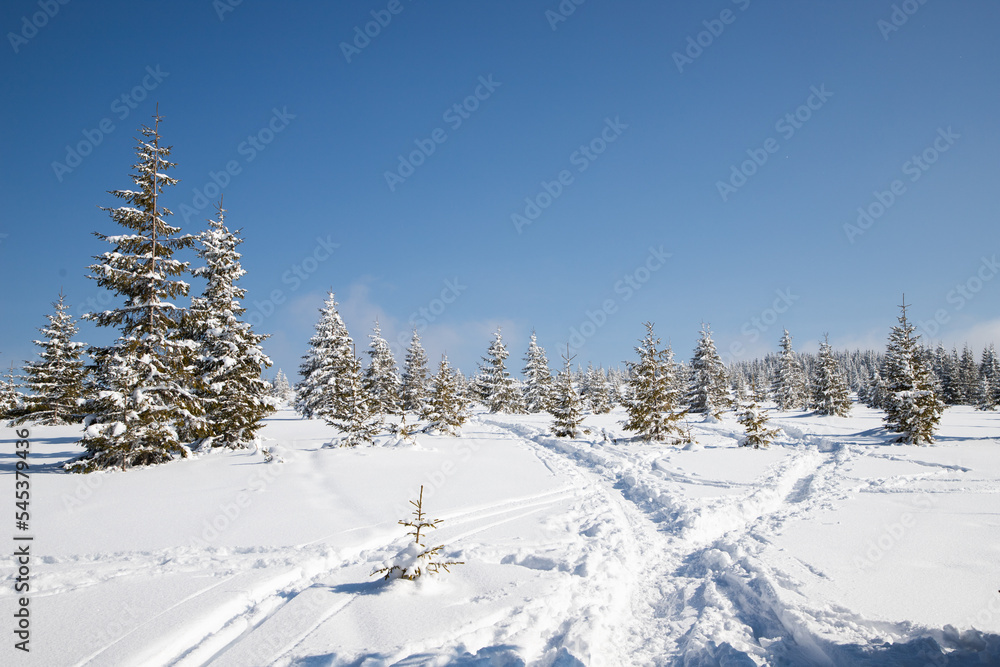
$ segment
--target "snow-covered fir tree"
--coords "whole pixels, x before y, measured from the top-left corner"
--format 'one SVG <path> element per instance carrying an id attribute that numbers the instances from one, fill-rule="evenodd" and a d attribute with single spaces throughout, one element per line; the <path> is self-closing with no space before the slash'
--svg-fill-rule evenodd
<path id="1" fill-rule="evenodd" d="M 567 348 L 567 354 L 563 356 L 564 363 L 563 370 L 559 372 L 553 384 L 549 409 L 554 419 L 552 426 L 552 432 L 557 437 L 577 438 L 580 434 L 580 425 L 583 420 L 583 415 L 580 397 L 573 384 L 573 375 L 571 364 L 574 357 L 570 357 Z"/>
<path id="2" fill-rule="evenodd" d="M 195 276 L 205 279 L 206 283 L 201 296 L 192 298 L 191 307 L 183 320 L 186 336 L 199 343 L 194 365 L 197 392 L 205 411 L 205 422 L 197 433 L 204 446 L 236 448 L 248 447 L 257 442 L 263 419 L 274 411 L 277 404 L 271 385 L 262 376 L 262 371 L 272 365 L 261 344 L 268 336 L 255 333 L 251 324 L 241 319 L 246 309 L 240 304 L 247 291 L 236 284 L 245 274 L 237 247 L 244 242 L 238 232 L 230 230 L 225 223 L 225 211 L 220 203 L 217 208 L 217 219 L 208 221 L 209 227 L 199 235 L 197 255 L 204 264 L 191 272 Z"/>
<path id="3" fill-rule="evenodd" d="M 781 349 L 778 368 L 773 388 L 773 396 L 779 410 L 784 411 L 799 409 L 807 409 L 809 400 L 806 393 L 807 381 L 801 362 L 792 348 L 792 338 L 788 331 L 784 330 L 780 345 Z"/>
<path id="4" fill-rule="evenodd" d="M 866 386 L 865 397 L 865 403 L 869 408 L 884 410 L 888 393 L 886 384 L 878 369 L 874 369 Z"/>
<path id="5" fill-rule="evenodd" d="M 23 404 L 23 398 L 18 389 L 20 385 L 13 365 L 12 364 L 0 383 L 0 421 L 12 418 L 14 414 Z"/>
<path id="6" fill-rule="evenodd" d="M 965 345 L 958 364 L 957 392 L 960 396 L 960 404 L 974 406 L 979 404 L 981 400 L 980 395 L 981 385 L 980 370 L 975 358 L 974 354 L 969 346 Z"/>
<path id="7" fill-rule="evenodd" d="M 459 430 L 468 417 L 468 400 L 462 386 L 462 377 L 460 372 L 451 370 L 446 354 L 442 356 L 437 372 L 431 379 L 428 399 L 423 405 L 420 417 L 429 422 L 428 429 L 455 435 L 459 435 Z"/>
<path id="8" fill-rule="evenodd" d="M 449 566 L 463 564 L 461 561 L 449 561 L 439 560 L 444 546 L 426 547 L 422 540 L 426 536 L 421 534 L 423 531 L 437 528 L 442 519 L 429 520 L 424 512 L 422 503 L 423 487 L 421 485 L 418 500 L 409 502 L 414 506 L 413 519 L 399 521 L 400 524 L 411 529 L 410 535 L 415 539 L 392 560 L 384 563 L 382 567 L 375 570 L 370 574 L 382 574 L 384 580 L 399 579 L 414 581 L 426 574 L 439 574 L 442 570 L 450 573 Z"/>
<path id="9" fill-rule="evenodd" d="M 380 415 L 393 415 L 401 413 L 401 403 L 399 395 L 401 384 L 396 362 L 393 356 L 388 342 L 382 337 L 379 324 L 376 319 L 373 332 L 370 336 L 369 363 L 364 373 L 364 381 L 363 385 L 368 395 L 368 400 L 372 411 Z"/>
<path id="10" fill-rule="evenodd" d="M 748 382 L 743 372 L 737 369 L 735 371 L 731 369 L 729 373 L 734 401 L 736 405 L 748 398 Z"/>
<path id="11" fill-rule="evenodd" d="M 492 413 L 520 414 L 525 412 L 525 408 L 523 398 L 514 381 L 506 370 L 505 361 L 509 354 L 503 342 L 501 331 L 498 327 L 486 356 L 482 358 L 476 385 L 482 402 Z"/>
<path id="12" fill-rule="evenodd" d="M 886 398 L 884 423 L 887 430 L 901 434 L 895 442 L 915 444 L 933 443 L 933 436 L 944 409 L 944 405 L 937 395 L 935 379 L 919 344 L 919 335 L 914 334 L 915 328 L 906 317 L 906 302 L 901 307 L 901 314 L 898 318 L 899 324 L 892 328 L 889 338 L 885 362 L 885 378 L 888 394 Z"/>
<path id="13" fill-rule="evenodd" d="M 629 386 L 628 397 L 625 402 L 628 418 L 623 424 L 625 429 L 636 433 L 644 440 L 662 442 L 668 441 L 681 442 L 685 437 L 679 423 L 685 414 L 680 405 L 680 393 L 674 378 L 676 372 L 672 351 L 669 346 L 660 350 L 660 339 L 655 336 L 652 322 L 645 322 L 646 334 L 635 349 L 639 357 L 638 362 L 627 362 L 629 373 Z"/>
<path id="14" fill-rule="evenodd" d="M 295 398 L 295 393 L 288 381 L 287 377 L 279 367 L 272 385 L 272 396 L 280 403 L 286 403 L 290 404 L 294 402 Z"/>
<path id="15" fill-rule="evenodd" d="M 84 400 L 86 370 L 81 356 L 86 344 L 74 341 L 78 328 L 68 310 L 64 295 L 60 293 L 58 301 L 52 304 L 56 312 L 47 316 L 49 324 L 39 329 L 45 339 L 32 341 L 40 347 L 39 360 L 26 363 L 23 369 L 23 385 L 32 393 L 25 397 L 21 407 L 13 411 L 17 422 L 32 421 L 42 424 L 58 424 L 75 423 L 82 420 L 81 407 Z"/>
<path id="16" fill-rule="evenodd" d="M 466 401 L 470 407 L 477 399 L 477 394 L 472 380 L 462 372 L 460 368 L 455 368 L 455 374 L 456 388 L 458 392 Z"/>
<path id="17" fill-rule="evenodd" d="M 525 410 L 529 413 L 536 413 L 548 411 L 552 388 L 552 376 L 544 349 L 538 345 L 536 333 L 532 331 L 527 352 L 524 359 L 525 363 L 523 374 L 525 379 L 524 386 L 524 398 Z"/>
<path id="18" fill-rule="evenodd" d="M 984 349 L 980 367 L 981 386 L 979 394 L 979 402 L 977 407 L 982 410 L 995 410 L 1000 404 L 1000 359 L 997 354 L 994 345 L 990 344 Z"/>
<path id="19" fill-rule="evenodd" d="M 616 407 L 622 404 L 627 379 L 624 372 L 619 368 L 612 368 L 607 371 L 608 404 L 612 410 Z M 679 385 L 677 388 L 682 394 L 682 389 Z M 677 369 L 678 375 L 681 370 Z"/>
<path id="20" fill-rule="evenodd" d="M 706 419 L 718 419 L 723 412 L 731 408 L 732 404 L 729 394 L 729 386 L 726 370 L 717 351 L 708 325 L 704 324 L 700 332 L 700 337 L 691 362 L 689 387 L 686 397 L 689 412 L 706 414 Z"/>
<path id="21" fill-rule="evenodd" d="M 346 362 L 344 372 L 334 383 L 338 392 L 333 402 L 332 410 L 323 409 L 317 413 L 329 424 L 338 428 L 344 435 L 339 444 L 346 447 L 353 447 L 363 444 L 372 444 L 383 427 L 383 414 L 378 409 L 367 388 L 362 375 L 362 364 L 352 347 L 350 358 Z"/>
<path id="22" fill-rule="evenodd" d="M 826 336 L 820 347 L 813 373 L 812 390 L 813 388 L 812 405 L 818 414 L 828 416 L 849 416 L 851 403 L 849 387 Z"/>
<path id="23" fill-rule="evenodd" d="M 737 416 L 738 422 L 745 428 L 745 434 L 739 441 L 739 446 L 758 448 L 764 448 L 770 445 L 781 432 L 778 428 L 769 427 L 769 419 L 765 410 L 761 405 L 764 399 L 761 386 L 757 385 L 749 392 L 749 396 L 741 405 Z"/>
<path id="24" fill-rule="evenodd" d="M 857 391 L 858 402 L 864 405 L 869 405 L 869 381 L 871 381 L 867 379 L 859 385 Z"/>
<path id="25" fill-rule="evenodd" d="M 400 396 L 403 410 L 420 414 L 428 399 L 428 376 L 429 372 L 427 355 L 422 346 L 417 328 L 414 326 L 410 344 L 407 350 L 404 365 L 404 369 L 401 380 Z"/>
<path id="26" fill-rule="evenodd" d="M 588 368 L 584 376 L 582 396 L 586 406 L 593 414 L 605 414 L 611 411 L 612 407 L 609 395 L 608 382 L 607 376 L 603 368 L 594 369 L 592 364 L 588 364 Z"/>
<path id="27" fill-rule="evenodd" d="M 92 280 L 125 300 L 119 307 L 83 316 L 101 327 L 117 327 L 120 335 L 112 345 L 89 350 L 96 363 L 95 378 L 102 383 L 90 404 L 82 443 L 86 455 L 66 466 L 73 472 L 161 463 L 189 453 L 179 433 L 198 429 L 203 420 L 201 403 L 192 392 L 191 362 L 197 343 L 183 338 L 179 324 L 184 311 L 174 300 L 187 294 L 190 286 L 180 277 L 188 272 L 188 264 L 173 258 L 174 253 L 193 246 L 195 238 L 164 222 L 170 211 L 158 203 L 164 187 L 178 183 L 163 172 L 175 165 L 167 160 L 171 148 L 160 146 L 159 126 L 161 119 L 157 114 L 153 127 L 143 126 L 136 150 L 138 158 L 132 179 L 138 189 L 116 190 L 110 193 L 126 202 L 122 207 L 106 209 L 113 221 L 127 230 L 115 235 L 96 233 L 97 237 L 111 245 L 113 249 L 95 258 L 98 262 L 90 266 Z"/>
<path id="28" fill-rule="evenodd" d="M 348 418 L 354 401 L 351 387 L 360 382 L 359 370 L 354 353 L 354 344 L 338 311 L 334 293 L 330 291 L 320 311 L 320 317 L 315 327 L 315 332 L 309 341 L 310 347 L 300 367 L 301 380 L 296 386 L 295 410 L 305 418 L 319 417 Z"/>
<path id="29" fill-rule="evenodd" d="M 958 384 L 958 370 L 959 362 L 956 349 L 949 353 L 940 342 L 934 352 L 933 371 L 938 380 L 941 399 L 948 405 L 957 405 L 961 403 L 961 390 Z"/>

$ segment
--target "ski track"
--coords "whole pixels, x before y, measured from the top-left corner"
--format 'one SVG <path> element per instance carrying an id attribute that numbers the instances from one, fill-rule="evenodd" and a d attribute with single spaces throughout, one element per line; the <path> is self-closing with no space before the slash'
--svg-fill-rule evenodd
<path id="1" fill-rule="evenodd" d="M 843 470 L 862 456 L 887 456 L 860 445 L 835 443 L 825 436 L 807 436 L 793 428 L 785 428 L 787 457 L 750 484 L 727 484 L 670 471 L 658 460 L 674 448 L 653 445 L 651 454 L 636 453 L 634 448 L 554 438 L 540 429 L 493 415 L 481 419 L 509 432 L 537 450 L 541 459 L 556 457 L 575 466 L 579 475 L 604 489 L 632 532 L 629 583 L 631 612 L 611 634 L 614 645 L 592 664 L 614 664 L 627 655 L 631 664 L 814 664 L 818 665 L 851 664 L 835 647 L 833 641 L 869 645 L 930 634 L 929 629 L 864 619 L 846 608 L 813 605 L 800 591 L 802 575 L 823 578 L 823 574 L 792 557 L 801 572 L 792 574 L 771 563 L 764 551 L 786 523 L 813 518 L 859 491 L 892 492 L 916 481 L 969 471 L 961 466 L 916 462 L 935 471 L 853 484 L 843 478 Z M 738 489 L 743 492 L 714 499 L 687 499 L 676 487 L 681 483 Z M 726 430 L 701 426 L 699 435 L 730 435 Z"/>
<path id="2" fill-rule="evenodd" d="M 125 569 L 116 564 L 113 572 L 84 586 L 52 589 L 48 595 L 90 586 L 112 578 L 148 572 L 150 559 L 175 564 L 176 568 L 160 569 L 159 573 L 205 568 L 206 555 L 224 558 L 227 571 L 254 570 L 252 562 L 233 563 L 233 552 L 243 551 L 250 561 L 260 561 L 262 557 L 273 557 L 266 569 L 268 574 L 261 583 L 249 583 L 249 588 L 221 602 L 209 599 L 211 593 L 240 575 L 226 572 L 222 579 L 173 604 L 125 635 L 109 643 L 79 662 L 75 667 L 98 664 L 103 656 L 148 627 L 181 609 L 185 609 L 185 617 L 166 634 L 158 636 L 154 646 L 144 648 L 133 660 L 133 664 L 167 664 L 189 666 L 207 664 L 225 653 L 291 602 L 317 580 L 339 568 L 359 563 L 374 562 L 389 555 L 398 539 L 398 530 L 393 530 L 390 537 L 378 537 L 360 546 L 351 548 L 354 557 L 346 557 L 313 542 L 311 548 L 230 550 L 226 549 L 210 549 L 205 553 L 191 553 L 189 558 L 176 559 L 172 551 L 161 554 L 138 553 L 129 555 L 137 562 L 134 569 Z M 447 539 L 452 544 L 483 531 L 534 514 L 554 504 L 573 498 L 578 490 L 573 486 L 549 492 L 518 497 L 446 515 L 449 530 L 472 524 L 481 524 Z M 314 625 L 272 655 L 271 661 L 289 653 L 316 628 L 349 605 L 358 595 L 341 594 L 333 605 L 323 610 Z M 99 562 L 102 556 L 97 555 L 80 560 Z M 284 572 L 274 575 L 273 570 L 281 562 Z M 297 557 L 289 552 L 304 552 Z"/>
<path id="3" fill-rule="evenodd" d="M 209 664 L 272 664 L 289 654 L 320 626 L 349 606 L 359 594 L 339 593 L 331 603 L 328 589 L 322 603 L 313 602 L 306 608 L 315 618 L 305 630 L 290 628 L 290 641 L 255 640 L 251 651 L 240 650 L 240 644 L 314 586 L 315 582 L 346 566 L 382 561 L 400 547 L 405 538 L 400 538 L 397 522 L 386 522 L 386 530 L 364 543 L 338 552 L 323 543 L 346 530 L 297 547 L 236 549 L 213 548 L 115 554 L 114 565 L 99 567 L 108 555 L 102 554 L 48 560 L 63 565 L 58 578 L 80 581 L 79 574 L 67 571 L 66 564 L 76 561 L 86 572 L 87 583 L 69 587 L 51 582 L 39 595 L 53 595 L 96 585 L 114 578 L 151 574 L 151 563 L 158 563 L 155 574 L 206 571 L 223 578 L 178 601 L 134 629 L 90 654 L 73 667 L 106 664 L 156 664 L 190 667 Z M 440 515 L 447 523 L 439 533 L 452 546 L 478 533 L 537 513 L 552 505 L 576 498 L 580 492 L 579 487 L 569 486 L 542 493 L 520 496 Z M 151 646 L 138 639 L 144 629 L 168 618 L 170 631 L 157 635 Z M 251 575 L 243 588 L 222 596 L 211 595 L 248 571 Z M 122 560 L 131 565 L 123 568 Z"/>
<path id="4" fill-rule="evenodd" d="M 777 563 L 769 540 L 791 522 L 812 519 L 855 493 L 912 492 L 915 481 L 925 483 L 927 492 L 955 492 L 933 484 L 962 484 L 968 467 L 907 459 L 928 471 L 873 480 L 850 480 L 842 472 L 861 457 L 900 458 L 839 437 L 811 436 L 785 426 L 784 457 L 751 482 L 724 482 L 674 470 L 665 459 L 676 448 L 634 444 L 597 443 L 554 438 L 539 428 L 493 415 L 478 415 L 469 425 L 483 428 L 483 436 L 509 439 L 530 450 L 548 470 L 571 481 L 562 487 L 443 514 L 442 540 L 454 549 L 483 531 L 532 516 L 561 503 L 570 505 L 569 511 L 549 518 L 563 537 L 546 546 L 502 555 L 500 563 L 565 573 L 548 596 L 476 620 L 416 644 L 399 647 L 393 660 L 459 646 L 515 645 L 529 627 L 544 639 L 524 656 L 549 665 L 567 653 L 588 665 L 731 664 L 850 664 L 830 646 L 847 641 L 864 645 L 928 635 L 927 628 L 865 620 L 846 608 L 812 605 L 800 591 L 803 577 L 825 578 L 824 574 L 793 556 Z M 106 554 L 46 559 L 59 567 L 58 574 L 38 573 L 39 596 L 54 595 L 90 587 L 118 577 L 200 573 L 214 580 L 87 656 L 73 667 L 109 664 L 218 665 L 292 664 L 306 656 L 295 650 L 362 595 L 357 586 L 334 592 L 326 582 L 343 567 L 377 563 L 403 544 L 394 520 L 335 533 L 295 547 L 230 549 L 187 547 L 156 552 L 119 553 L 105 566 Z M 374 531 L 364 542 L 336 551 L 329 542 L 337 536 L 365 529 Z M 733 494 L 704 498 L 685 496 L 683 485 L 733 490 Z M 723 426 L 691 424 L 701 438 L 736 437 Z M 472 556 L 490 547 L 472 543 Z M 153 625 L 171 628 L 151 635 Z"/>

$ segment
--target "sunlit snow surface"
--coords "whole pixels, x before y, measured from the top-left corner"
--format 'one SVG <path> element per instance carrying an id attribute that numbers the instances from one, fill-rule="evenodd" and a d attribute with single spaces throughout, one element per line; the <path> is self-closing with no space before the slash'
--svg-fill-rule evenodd
<path id="1" fill-rule="evenodd" d="M 267 464 L 257 451 L 219 452 L 152 468 L 85 476 L 64 474 L 58 464 L 77 455 L 78 427 L 31 428 L 31 653 L 13 651 L 14 559 L 2 558 L 0 663 L 34 665 L 427 665 L 1000 664 L 1000 414 L 951 407 L 945 414 L 936 445 L 924 447 L 888 445 L 878 414 L 856 405 L 850 418 L 817 417 L 806 413 L 768 413 L 785 434 L 767 450 L 738 449 L 739 426 L 730 413 L 719 423 L 690 422 L 698 445 L 688 448 L 605 441 L 623 436 L 620 412 L 585 419 L 590 433 L 576 440 L 553 439 L 546 415 L 514 416 L 477 413 L 458 437 L 418 435 L 416 446 L 383 436 L 378 446 L 352 450 L 324 447 L 338 435 L 331 427 L 281 410 L 262 432 L 280 463 Z M 466 562 L 437 577 L 387 582 L 368 575 L 407 546 L 402 525 L 422 484 L 428 517 L 444 519 L 425 544 L 444 544 L 443 556 Z M 0 496 L 14 502 L 14 431 L 4 428 Z M 8 545 L 14 528 L 12 511 L 4 523 Z"/>

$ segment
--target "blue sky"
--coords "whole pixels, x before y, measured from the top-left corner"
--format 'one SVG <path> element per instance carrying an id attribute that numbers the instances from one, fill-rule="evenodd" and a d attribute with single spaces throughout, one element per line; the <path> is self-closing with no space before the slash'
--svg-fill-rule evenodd
<path id="1" fill-rule="evenodd" d="M 553 361 L 572 342 L 578 362 L 614 365 L 631 358 L 646 319 L 681 358 L 689 358 L 702 322 L 709 322 L 726 359 L 750 358 L 774 349 L 785 326 L 801 350 L 814 350 L 825 332 L 836 347 L 883 347 L 903 292 L 924 332 L 951 345 L 999 340 L 997 241 L 1000 72 L 1000 6 L 993 2 L 846 1 L 582 2 L 274 2 L 99 3 L 12 0 L 0 9 L 2 79 L 0 265 L 3 287 L 0 364 L 21 363 L 37 351 L 30 342 L 62 287 L 75 314 L 110 302 L 86 275 L 92 256 L 107 249 L 91 232 L 117 233 L 102 207 L 115 204 L 107 190 L 129 187 L 136 131 L 159 108 L 180 181 L 164 200 L 184 232 L 200 232 L 221 190 L 231 226 L 242 228 L 247 305 L 276 365 L 294 375 L 327 288 L 335 290 L 349 328 L 362 348 L 376 316 L 394 344 L 418 324 L 432 359 L 444 351 L 466 372 L 471 372 L 501 324 L 517 370 L 533 328 Z M 85 325 L 80 339 L 101 344 L 112 334 Z"/>

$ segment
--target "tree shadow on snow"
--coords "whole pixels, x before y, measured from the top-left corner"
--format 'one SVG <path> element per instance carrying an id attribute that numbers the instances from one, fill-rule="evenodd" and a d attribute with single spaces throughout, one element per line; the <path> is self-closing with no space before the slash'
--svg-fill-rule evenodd
<path id="1" fill-rule="evenodd" d="M 1000 635 L 970 630 L 960 634 L 952 628 L 947 628 L 942 632 L 936 632 L 937 637 L 927 636 L 915 638 L 905 642 L 878 644 L 835 644 L 821 641 L 822 649 L 832 664 L 838 667 L 856 665 L 871 665 L 877 667 L 900 667 L 914 665 L 933 667 L 962 667 L 1000 664 Z M 794 647 L 786 646 L 779 648 L 784 642 L 772 646 L 772 659 L 774 664 L 785 666 L 809 664 L 815 662 Z"/>
<path id="2" fill-rule="evenodd" d="M 516 647 L 508 645 L 499 645 L 481 649 L 474 655 L 467 652 L 460 654 L 423 653 L 415 654 L 394 662 L 390 662 L 393 656 L 385 653 L 370 653 L 356 657 L 349 663 L 343 663 L 343 657 L 333 654 L 306 657 L 293 662 L 294 667 L 327 667 L 332 664 L 345 665 L 349 667 L 363 667 L 370 664 L 392 665 L 392 667 L 420 667 L 430 664 L 443 664 L 465 667 L 525 667 L 527 663 L 517 655 Z M 572 663 L 556 661 L 552 667 L 573 667 L 583 664 L 578 661 Z M 446 664 L 441 661 L 447 659 Z"/>
<path id="3" fill-rule="evenodd" d="M 381 578 L 373 580 L 361 582 L 340 584 L 325 587 L 332 593 L 352 595 L 373 595 L 378 594 L 387 588 L 392 583 Z"/>
<path id="4" fill-rule="evenodd" d="M 27 458 L 30 467 L 27 471 L 31 474 L 58 473 L 65 473 L 62 467 L 64 462 L 74 460 L 83 453 L 83 448 L 77 444 L 81 438 L 72 436 L 38 438 L 29 437 L 30 446 Z M 18 438 L 1 438 L 0 443 L 0 473 L 14 473 L 17 461 L 22 460 L 17 454 L 15 443 Z M 47 450 L 49 446 L 61 446 L 58 451 L 41 451 L 37 446 L 41 444 L 45 444 Z M 39 463 L 46 460 L 55 460 L 55 463 Z M 22 428 L 32 428 L 28 425 Z"/>
<path id="5" fill-rule="evenodd" d="M 1000 664 L 1000 635 L 990 635 L 970 630 L 959 637 L 957 633 L 944 633 L 942 639 L 944 646 L 931 636 L 919 637 L 906 642 L 879 644 L 837 644 L 821 641 L 809 649 L 804 649 L 787 637 L 771 645 L 767 653 L 767 664 L 777 667 L 804 667 L 814 665 L 832 665 L 836 667 L 870 666 L 875 667 L 967 667 Z M 696 654 L 688 654 L 683 657 L 684 667 L 749 667 L 757 665 L 757 661 L 728 643 L 717 644 L 711 642 Z"/>
<path id="6" fill-rule="evenodd" d="M 995 428 L 993 428 L 989 429 L 993 436 L 980 436 L 976 437 L 964 436 L 946 436 L 938 434 L 934 435 L 935 444 L 951 442 L 997 441 L 997 432 Z"/>

